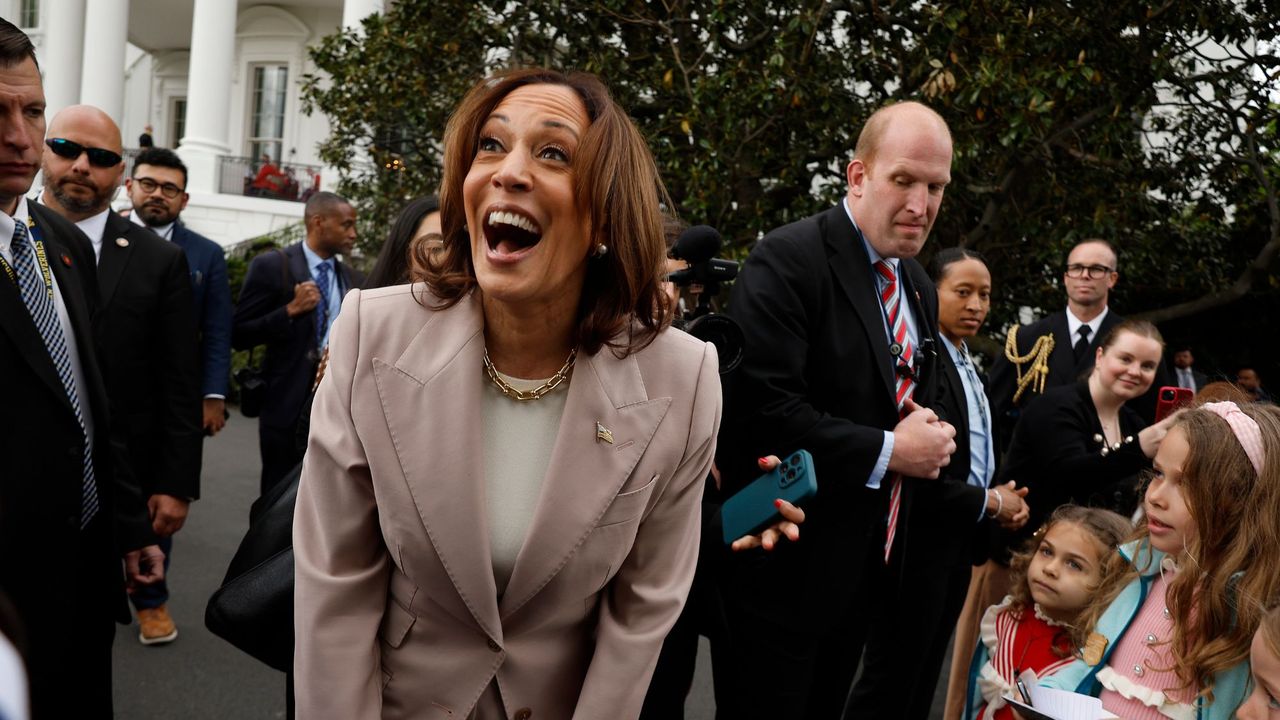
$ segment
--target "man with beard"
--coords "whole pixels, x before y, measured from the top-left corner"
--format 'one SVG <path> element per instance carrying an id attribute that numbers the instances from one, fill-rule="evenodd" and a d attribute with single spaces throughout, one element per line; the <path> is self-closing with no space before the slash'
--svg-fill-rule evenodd
<path id="1" fill-rule="evenodd" d="M 224 253 L 217 243 L 187 228 L 178 218 L 190 198 L 186 192 L 187 170 L 179 157 L 169 149 L 151 148 L 140 153 L 135 160 L 132 178 L 126 179 L 126 188 L 133 207 L 130 218 L 134 224 L 145 227 L 182 249 L 189 265 L 194 325 L 198 338 L 200 382 L 203 404 L 202 428 L 206 436 L 216 435 L 225 425 L 231 353 L 231 296 Z M 140 640 L 143 644 L 164 644 L 176 638 L 177 629 L 167 611 L 168 587 L 162 582 L 141 589 L 130 596 L 143 624 Z M 167 537 L 162 544 L 169 556 L 172 540 Z"/>
<path id="2" fill-rule="evenodd" d="M 46 184 L 40 202 L 78 226 L 88 236 L 96 255 L 101 308 L 97 332 L 107 370 L 107 394 L 114 422 L 124 425 L 128 463 L 147 500 L 153 531 L 160 537 L 168 565 L 172 535 L 181 528 L 187 516 L 189 503 L 198 497 L 201 458 L 200 399 L 191 289 L 187 262 L 181 249 L 111 211 L 110 202 L 119 187 L 124 168 L 119 128 L 104 112 L 91 106 L 73 106 L 60 111 L 50 124 L 41 164 Z M 139 610 L 140 640 L 147 644 L 172 641 L 177 632 L 164 604 Z"/>
<path id="3" fill-rule="evenodd" d="M 171 241 L 183 250 L 189 266 L 196 328 L 199 338 L 203 414 L 202 425 L 206 436 L 216 435 L 226 424 L 225 408 L 230 365 L 232 305 L 225 255 L 220 245 L 188 228 L 179 218 L 190 197 L 186 192 L 187 168 L 175 152 L 162 148 L 151 148 L 140 153 L 135 160 L 132 178 L 126 179 L 126 187 L 133 209 L 130 218 L 134 223 L 148 228 L 161 237 Z"/>

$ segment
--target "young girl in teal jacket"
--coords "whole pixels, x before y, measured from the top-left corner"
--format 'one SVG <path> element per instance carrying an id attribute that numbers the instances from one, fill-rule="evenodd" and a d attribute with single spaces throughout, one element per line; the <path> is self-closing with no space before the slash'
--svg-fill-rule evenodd
<path id="1" fill-rule="evenodd" d="M 1280 596 L 1280 409 L 1266 404 L 1209 403 L 1183 413 L 1160 444 L 1144 503 L 1144 517 L 1132 540 L 1107 562 L 1099 594 L 1080 622 L 1079 659 L 1041 684 L 1102 697 L 1104 709 L 1127 720 L 1228 720 L 1249 694 L 1247 653 L 1265 608 Z"/>

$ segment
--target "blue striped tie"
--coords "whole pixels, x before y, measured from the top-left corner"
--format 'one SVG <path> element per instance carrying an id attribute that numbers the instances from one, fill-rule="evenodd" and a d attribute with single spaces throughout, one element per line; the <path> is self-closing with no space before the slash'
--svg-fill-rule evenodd
<path id="1" fill-rule="evenodd" d="M 316 267 L 315 281 L 320 294 L 320 299 L 316 313 L 316 345 L 319 350 L 323 350 L 325 345 L 324 341 L 330 325 L 330 319 L 329 315 L 331 295 L 331 266 L 329 260 L 325 260 Z"/>
<path id="2" fill-rule="evenodd" d="M 46 346 L 82 431 L 85 433 L 85 426 L 76 388 L 69 354 L 50 287 L 46 285 L 42 274 L 36 267 L 34 247 L 29 242 L 26 224 L 15 217 L 15 230 L 12 244 L 13 266 L 20 294 Z M 85 434 L 83 448 L 83 472 L 81 518 L 80 523 L 81 529 L 86 528 L 100 507 L 89 439 Z"/>

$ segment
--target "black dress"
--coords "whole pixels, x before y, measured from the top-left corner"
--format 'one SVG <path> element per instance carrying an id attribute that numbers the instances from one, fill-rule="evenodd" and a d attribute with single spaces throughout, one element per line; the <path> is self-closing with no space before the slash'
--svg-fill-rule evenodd
<path id="1" fill-rule="evenodd" d="M 1012 532 L 995 526 L 992 537 L 992 558 L 1007 565 L 1010 552 L 1018 549 L 1048 518 L 1057 507 L 1069 503 L 1110 509 L 1127 516 L 1136 510 L 1139 499 L 1139 474 L 1150 466 L 1150 460 L 1143 454 L 1137 435 L 1146 426 L 1139 414 L 1127 406 L 1120 407 L 1119 419 L 1122 441 L 1118 448 L 1106 447 L 1102 429 L 1086 380 L 1074 384 L 1051 388 L 1024 411 L 1015 429 L 1010 447 L 995 482 L 1002 484 L 1011 480 L 1031 489 L 1026 499 L 1030 507 L 1030 519 L 1020 531 Z"/>

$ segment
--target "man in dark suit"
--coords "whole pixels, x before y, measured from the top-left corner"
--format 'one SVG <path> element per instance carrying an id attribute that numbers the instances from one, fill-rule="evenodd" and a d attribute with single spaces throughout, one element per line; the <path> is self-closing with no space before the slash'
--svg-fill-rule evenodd
<path id="1" fill-rule="evenodd" d="M 0 19 L 0 215 L 0 377 L 4 378 L 0 433 L 0 588 L 13 602 L 28 641 L 33 718 L 102 718 L 111 716 L 111 646 L 115 621 L 128 622 L 122 555 L 132 584 L 150 582 L 162 577 L 162 554 L 154 542 L 141 493 L 115 459 L 120 447 L 112 442 L 104 383 L 99 370 L 92 323 L 99 302 L 92 250 L 84 235 L 62 217 L 24 198 L 39 167 L 45 124 L 41 76 L 30 40 L 9 22 Z"/>
<path id="2" fill-rule="evenodd" d="M 731 558 L 721 583 L 729 626 L 730 686 L 716 699 L 723 716 L 832 719 L 841 715 L 863 647 L 874 599 L 895 578 L 906 529 L 897 521 L 908 516 L 913 483 L 935 480 L 955 448 L 955 429 L 926 408 L 935 394 L 938 345 L 936 292 L 914 257 L 925 242 L 950 177 L 951 138 L 943 119 L 919 103 L 902 103 L 879 110 L 866 123 L 847 171 L 849 191 L 841 205 L 768 234 L 750 254 L 734 287 L 730 312 L 744 330 L 744 362 L 729 382 L 718 459 L 729 494 L 760 474 L 750 459 L 805 448 L 813 454 L 819 492 L 807 505 L 802 541 L 777 547 L 772 553 L 751 552 Z"/>
<path id="3" fill-rule="evenodd" d="M 203 399 L 202 427 L 207 436 L 215 436 L 225 425 L 231 354 L 232 305 L 225 256 L 220 245 L 186 227 L 179 217 L 190 199 L 186 191 L 187 169 L 177 154 L 165 148 L 154 148 L 140 153 L 135 159 L 132 177 L 125 180 L 132 207 L 129 217 L 134 223 L 146 227 L 181 248 L 189 264 L 195 327 L 198 333 L 202 395 Z"/>
<path id="4" fill-rule="evenodd" d="M 1006 449 L 1021 410 L 1045 389 L 1075 382 L 1091 369 L 1101 340 L 1123 318 L 1108 308 L 1108 298 L 1118 279 L 1118 257 L 1112 245 L 1103 239 L 1087 239 L 1073 247 L 1068 256 L 1063 278 L 1068 300 L 1066 309 L 1016 329 L 1017 357 L 1023 359 L 1015 366 L 1001 351 L 993 363 L 989 393 L 994 410 L 999 449 Z M 1018 394 L 1019 370 L 1024 378 L 1040 358 L 1048 341 L 1041 338 L 1052 338 L 1052 347 L 1044 357 L 1046 371 L 1027 383 L 1022 393 Z"/>
<path id="5" fill-rule="evenodd" d="M 1195 359 L 1190 345 L 1175 346 L 1172 356 L 1172 363 L 1174 367 L 1174 376 L 1178 387 L 1188 389 L 1195 393 L 1209 383 L 1208 375 L 1194 368 Z"/>
<path id="6" fill-rule="evenodd" d="M 320 356 L 327 345 L 329 329 L 347 290 L 361 285 L 364 276 L 341 263 L 337 255 L 349 253 L 356 239 L 356 212 L 340 195 L 319 191 L 307 201 L 304 213 L 306 240 L 278 251 L 265 252 L 252 259 L 233 317 L 233 346 L 240 350 L 266 344 L 266 353 L 262 366 L 266 389 L 259 425 L 262 465 L 261 488 L 263 494 L 300 461 L 303 453 L 296 438 L 298 417 L 312 386 Z"/>
<path id="7" fill-rule="evenodd" d="M 124 169 L 119 128 L 103 111 L 89 106 L 73 106 L 60 111 L 51 123 L 42 163 L 45 186 L 42 203 L 76 225 L 86 234 L 98 253 L 97 272 L 101 306 L 96 332 L 108 366 L 107 393 L 114 417 L 126 435 L 129 465 L 147 498 L 154 529 L 169 560 L 172 535 L 184 525 L 190 502 L 198 498 L 202 443 L 196 345 L 187 262 L 181 249 L 111 211 L 110 200 L 118 189 Z M 172 641 L 178 633 L 164 603 L 168 588 L 151 589 L 159 598 L 151 606 L 135 592 L 134 601 L 139 610 L 140 640 L 146 644 Z M 93 151 L 106 149 L 114 158 Z"/>
<path id="8" fill-rule="evenodd" d="M 936 412 L 957 427 L 957 449 L 936 483 L 918 484 L 913 497 L 900 586 L 885 588 L 864 656 L 864 667 L 851 697 L 848 718 L 877 718 L 890 716 L 907 720 L 927 720 L 949 638 L 965 600 L 973 565 L 985 562 L 991 522 L 1016 527 L 1026 520 L 1025 489 L 1019 490 L 1011 483 L 990 487 L 997 466 L 989 410 L 983 382 L 972 361 L 965 339 L 976 333 L 990 308 L 991 277 L 980 254 L 957 247 L 940 250 L 933 258 L 933 275 L 938 292 L 941 345 Z"/>

